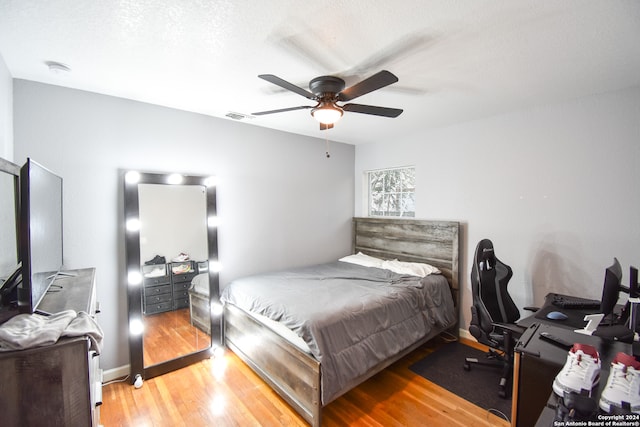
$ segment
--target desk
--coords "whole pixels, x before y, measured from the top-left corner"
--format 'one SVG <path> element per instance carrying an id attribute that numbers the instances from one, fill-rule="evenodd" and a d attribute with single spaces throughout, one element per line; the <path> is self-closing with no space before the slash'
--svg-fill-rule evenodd
<path id="1" fill-rule="evenodd" d="M 561 294 L 550 293 L 545 296 L 544 305 L 536 312 L 534 314 L 519 321 L 518 325 L 527 327 L 534 323 L 539 323 L 552 324 L 561 328 L 573 330 L 583 328 L 587 323 L 584 319 L 584 315 L 599 313 L 600 309 L 574 309 L 562 308 L 554 305 L 553 302 L 556 296 L 562 296 Z M 552 320 L 545 317 L 550 311 L 560 311 L 568 316 L 568 320 Z M 579 300 L 582 298 L 575 298 Z"/>
<path id="2" fill-rule="evenodd" d="M 539 338 L 540 332 L 546 331 L 564 340 L 591 345 L 598 349 L 601 360 L 601 379 L 593 395 L 598 399 L 608 377 L 611 362 L 618 352 L 633 354 L 635 344 L 631 344 L 608 340 L 595 336 L 590 336 L 576 333 L 569 329 L 542 322 L 538 323 L 533 322 L 521 337 L 516 345 L 514 360 L 514 381 L 512 407 L 512 426 L 522 426 L 529 427 L 534 426 L 546 407 L 547 402 L 552 392 L 552 384 L 555 377 L 562 368 L 566 360 L 568 350 Z M 544 415 L 549 417 L 549 411 Z"/>

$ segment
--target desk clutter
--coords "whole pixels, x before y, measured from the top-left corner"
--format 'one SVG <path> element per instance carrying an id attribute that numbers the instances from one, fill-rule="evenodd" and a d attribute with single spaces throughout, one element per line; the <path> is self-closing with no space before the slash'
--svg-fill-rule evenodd
<path id="1" fill-rule="evenodd" d="M 559 327 L 577 330 L 586 329 L 588 324 L 586 316 L 602 313 L 600 301 L 553 293 L 549 293 L 545 299 L 545 304 L 535 313 L 534 318 L 540 321 L 553 324 Z M 610 315 L 602 320 L 599 324 L 594 325 L 593 330 L 589 334 L 608 339 L 630 343 L 634 341 L 635 331 L 630 328 L 631 324 L 630 308 L 626 306 L 618 306 L 618 308 L 612 309 Z"/>
<path id="2" fill-rule="evenodd" d="M 636 357 L 640 352 L 640 343 L 611 340 L 599 336 L 579 334 L 568 328 L 560 328 L 554 323 L 546 321 L 531 324 L 518 342 L 515 349 L 518 360 L 518 367 L 514 372 L 514 389 L 518 390 L 514 397 L 515 426 L 582 425 L 588 424 L 571 424 L 567 422 L 596 421 L 618 416 L 622 419 L 637 419 L 640 426 L 640 361 Z"/>
<path id="3" fill-rule="evenodd" d="M 630 266 L 628 287 L 622 285 L 622 268 L 617 258 L 605 271 L 601 300 L 597 300 L 553 293 L 547 294 L 543 308 L 523 307 L 536 313 L 532 316 L 521 319 L 520 312 L 507 291 L 508 284 L 513 274 L 511 267 L 497 259 L 492 241 L 484 238 L 476 246 L 470 275 L 473 304 L 468 332 L 479 342 L 490 348 L 485 358 L 467 357 L 463 366 L 466 371 L 474 364 L 494 366 L 501 370 L 499 397 L 506 398 L 513 392 L 512 425 L 516 427 L 559 425 L 589 425 L 568 423 L 567 421 L 593 421 L 622 416 L 616 419 L 634 420 L 631 425 L 640 426 L 640 361 L 634 356 L 640 353 L 638 310 L 640 306 L 640 293 L 637 268 Z M 628 300 L 620 305 L 618 301 L 620 292 L 629 294 Z"/>
<path id="4" fill-rule="evenodd" d="M 612 361 L 606 383 L 598 400 L 595 395 L 594 389 L 603 378 L 601 378 L 601 360 L 598 350 L 593 346 L 579 343 L 575 343 L 568 353 L 566 361 L 562 369 L 554 379 L 552 388 L 557 398 L 556 416 L 554 421 L 592 421 L 598 419 L 598 415 L 619 415 L 640 414 L 640 363 L 631 355 L 619 351 Z"/>

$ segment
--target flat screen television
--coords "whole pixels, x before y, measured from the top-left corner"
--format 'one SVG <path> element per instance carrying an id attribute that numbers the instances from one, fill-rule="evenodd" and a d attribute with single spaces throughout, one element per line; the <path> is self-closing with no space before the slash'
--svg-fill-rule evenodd
<path id="1" fill-rule="evenodd" d="M 19 199 L 19 166 L 0 157 L 0 280 L 0 324 L 17 313 L 17 293 L 16 289 L 21 271 L 21 267 L 19 263 L 18 237 Z"/>
<path id="2" fill-rule="evenodd" d="M 21 312 L 32 313 L 38 311 L 37 307 L 62 268 L 63 262 L 63 183 L 62 178 L 31 159 L 27 161 L 20 171 L 20 256 L 22 263 L 22 282 L 18 291 L 18 305 Z"/>

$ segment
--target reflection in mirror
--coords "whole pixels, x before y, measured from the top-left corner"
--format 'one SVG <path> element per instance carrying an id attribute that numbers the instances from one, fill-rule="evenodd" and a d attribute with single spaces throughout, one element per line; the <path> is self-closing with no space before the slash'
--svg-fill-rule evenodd
<path id="1" fill-rule="evenodd" d="M 127 273 L 129 305 L 131 372 L 132 381 L 139 373 L 144 379 L 153 377 L 209 356 L 211 347 L 221 343 L 221 319 L 219 314 L 211 313 L 210 307 L 218 301 L 218 268 L 209 268 L 217 264 L 217 237 L 216 222 L 209 219 L 215 217 L 215 188 L 205 176 L 130 172 L 125 175 L 125 206 Z"/>
<path id="2" fill-rule="evenodd" d="M 144 263 L 142 267 L 143 279 L 143 341 L 144 367 L 153 365 L 210 347 L 209 330 L 201 330 L 190 317 L 189 291 L 193 290 L 192 281 L 198 274 L 205 274 L 208 268 L 207 253 L 206 188 L 202 185 L 181 185 L 139 184 L 140 256 Z"/>

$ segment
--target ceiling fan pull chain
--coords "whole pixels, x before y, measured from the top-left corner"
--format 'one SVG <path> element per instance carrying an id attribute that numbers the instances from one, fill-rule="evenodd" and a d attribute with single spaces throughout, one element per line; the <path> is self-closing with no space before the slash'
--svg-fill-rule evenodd
<path id="1" fill-rule="evenodd" d="M 329 138 L 325 137 L 326 147 L 326 157 L 329 158 L 330 158 L 329 147 L 328 139 Z"/>

